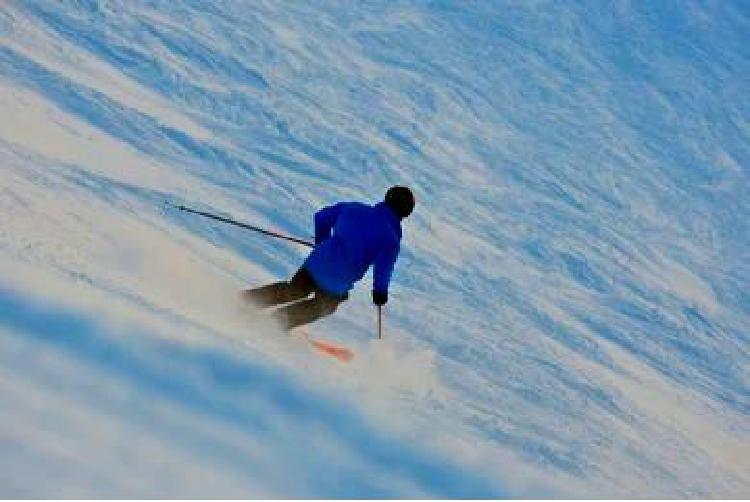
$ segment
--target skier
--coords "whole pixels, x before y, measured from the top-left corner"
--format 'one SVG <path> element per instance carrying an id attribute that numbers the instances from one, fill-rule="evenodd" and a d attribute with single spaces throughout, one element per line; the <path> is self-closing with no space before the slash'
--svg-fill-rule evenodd
<path id="1" fill-rule="evenodd" d="M 315 247 L 302 266 L 289 281 L 278 282 L 257 288 L 243 291 L 243 297 L 258 306 L 265 307 L 291 303 L 274 311 L 274 316 L 286 331 L 332 314 L 342 302 L 346 301 L 354 284 L 364 276 L 369 267 L 373 264 L 373 279 L 372 300 L 375 305 L 382 306 L 388 301 L 388 288 L 394 266 L 398 256 L 402 234 L 401 221 L 410 215 L 415 205 L 414 197 L 409 187 L 395 186 L 388 190 L 383 201 L 372 206 L 355 202 L 342 202 L 319 210 L 314 216 L 315 232 Z"/>

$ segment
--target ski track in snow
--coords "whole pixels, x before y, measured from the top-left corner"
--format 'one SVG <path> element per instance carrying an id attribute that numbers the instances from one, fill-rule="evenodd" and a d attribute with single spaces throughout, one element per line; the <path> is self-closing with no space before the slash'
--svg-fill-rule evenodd
<path id="1" fill-rule="evenodd" d="M 0 447 L 0 495 L 24 497 L 496 497 L 500 496 L 667 497 L 750 497 L 750 189 L 749 12 L 743 2 L 621 3 L 366 2 L 18 1 L 0 3 Z M 375 201 L 396 182 L 414 187 L 419 206 L 404 228 L 404 244 L 386 311 L 386 340 L 375 341 L 368 277 L 336 315 L 309 328 L 311 335 L 345 344 L 358 354 L 349 366 L 320 358 L 237 302 L 238 289 L 292 275 L 305 250 L 167 208 L 165 202 L 182 203 L 302 237 L 310 237 L 314 209 L 341 199 Z"/>

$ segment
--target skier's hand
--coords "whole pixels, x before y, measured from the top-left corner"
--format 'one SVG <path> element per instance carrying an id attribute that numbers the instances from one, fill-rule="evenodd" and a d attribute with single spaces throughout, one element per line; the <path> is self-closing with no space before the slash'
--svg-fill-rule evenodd
<path id="1" fill-rule="evenodd" d="M 387 292 L 382 292 L 373 290 L 372 295 L 373 303 L 378 306 L 381 306 L 387 303 L 388 299 L 388 295 Z"/>

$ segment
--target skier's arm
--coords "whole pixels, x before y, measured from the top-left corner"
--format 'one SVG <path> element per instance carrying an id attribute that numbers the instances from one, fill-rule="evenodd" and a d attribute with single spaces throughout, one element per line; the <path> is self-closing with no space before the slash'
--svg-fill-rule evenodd
<path id="1" fill-rule="evenodd" d="M 333 227 L 341 209 L 341 203 L 321 209 L 314 214 L 315 237 L 315 244 L 317 245 L 329 238 Z"/>
<path id="2" fill-rule="evenodd" d="M 388 289 L 392 274 L 399 252 L 399 246 L 397 243 L 382 251 L 374 263 L 373 272 L 373 299 L 376 304 L 383 304 L 387 302 Z"/>

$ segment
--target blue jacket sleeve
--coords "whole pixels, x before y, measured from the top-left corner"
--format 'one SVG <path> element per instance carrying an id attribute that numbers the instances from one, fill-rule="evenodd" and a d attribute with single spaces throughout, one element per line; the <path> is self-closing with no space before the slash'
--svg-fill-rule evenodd
<path id="1" fill-rule="evenodd" d="M 399 254 L 400 246 L 398 241 L 381 252 L 376 259 L 373 266 L 373 291 L 387 294 L 389 285 L 394 267 Z"/>
<path id="2" fill-rule="evenodd" d="M 317 245 L 329 238 L 331 234 L 331 231 L 341 210 L 341 203 L 321 209 L 314 214 L 315 237 L 315 244 Z"/>

